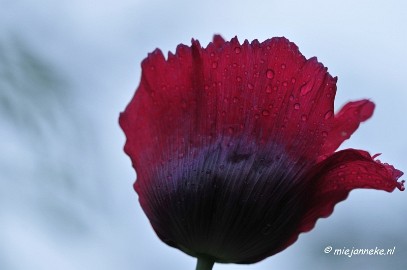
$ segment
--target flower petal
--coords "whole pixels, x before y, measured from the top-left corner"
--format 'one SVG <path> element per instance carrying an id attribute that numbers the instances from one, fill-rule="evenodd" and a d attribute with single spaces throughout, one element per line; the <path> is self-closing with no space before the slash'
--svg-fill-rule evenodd
<path id="1" fill-rule="evenodd" d="M 197 41 L 192 41 L 192 47 L 178 45 L 175 55 L 169 53 L 167 61 L 160 50 L 156 50 L 143 61 L 141 82 L 134 97 L 120 118 L 120 123 L 127 137 L 125 150 L 132 159 L 139 177 L 139 181 L 143 181 L 144 170 L 150 170 L 175 156 L 183 157 L 191 151 L 196 153 L 200 147 L 212 144 L 221 138 L 223 144 L 254 143 L 258 145 L 271 144 L 284 145 L 287 154 L 296 159 L 316 160 L 333 120 L 333 102 L 336 90 L 336 80 L 327 73 L 327 69 L 314 58 L 307 60 L 299 51 L 296 45 L 283 38 L 275 38 L 259 43 L 256 39 L 250 44 L 246 41 L 241 45 L 236 38 L 227 43 L 219 36 L 215 36 L 214 41 L 204 50 Z"/>
<path id="2" fill-rule="evenodd" d="M 311 183 L 310 188 L 312 192 L 308 201 L 308 212 L 304 215 L 298 232 L 305 232 L 311 230 L 314 226 L 318 218 L 327 217 L 332 213 L 335 205 L 339 202 L 346 199 L 349 193 L 354 189 L 361 188 L 383 190 L 391 193 L 396 187 L 401 190 L 404 190 L 404 180 L 400 182 L 396 181 L 404 174 L 390 165 L 373 159 L 368 152 L 352 149 L 348 149 L 337 152 L 316 166 L 311 174 Z"/>
<path id="3" fill-rule="evenodd" d="M 342 143 L 344 141 L 350 138 L 350 137 L 355 131 L 359 126 L 361 122 L 365 121 L 371 117 L 373 113 L 375 107 L 374 103 L 368 100 L 361 100 L 359 101 L 349 102 L 336 114 L 334 119 L 332 128 L 327 135 L 328 137 L 323 147 L 322 153 L 326 155 L 332 154 Z"/>
<path id="4" fill-rule="evenodd" d="M 369 153 L 363 150 L 347 149 L 335 153 L 314 167 L 307 178 L 310 184 L 308 187 L 308 197 L 305 201 L 305 209 L 307 209 L 302 218 L 297 230 L 281 248 L 279 251 L 283 250 L 292 244 L 297 240 L 300 233 L 310 231 L 315 225 L 318 219 L 327 217 L 332 214 L 336 204 L 346 199 L 350 192 L 354 189 L 361 188 L 383 190 L 391 193 L 396 187 L 400 190 L 404 191 L 404 180 L 398 182 L 397 180 L 404 174 L 387 163 L 382 163 L 378 160 L 374 160 L 378 155 L 371 157 Z"/>

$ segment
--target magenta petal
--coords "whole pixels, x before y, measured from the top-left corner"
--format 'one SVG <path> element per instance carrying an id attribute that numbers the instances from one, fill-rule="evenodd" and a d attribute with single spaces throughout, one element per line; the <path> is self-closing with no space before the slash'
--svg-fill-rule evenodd
<path id="1" fill-rule="evenodd" d="M 317 218 L 329 216 L 333 211 L 335 205 L 346 198 L 353 189 L 361 188 L 383 190 L 391 193 L 396 187 L 400 190 L 404 190 L 404 181 L 398 182 L 397 180 L 404 174 L 389 164 L 384 164 L 379 161 L 372 158 L 369 153 L 361 150 L 347 149 L 335 153 L 327 159 L 323 161 L 314 168 L 312 172 L 312 183 L 310 187 L 312 191 L 308 206 L 308 210 L 302 220 L 299 230 L 303 232 L 308 231 L 313 228 Z"/>

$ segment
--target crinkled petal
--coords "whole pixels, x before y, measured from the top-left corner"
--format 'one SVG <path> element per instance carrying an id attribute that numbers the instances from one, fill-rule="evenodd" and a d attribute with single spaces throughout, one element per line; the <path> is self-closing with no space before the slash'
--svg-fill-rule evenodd
<path id="1" fill-rule="evenodd" d="M 404 174 L 387 163 L 382 163 L 378 160 L 374 160 L 375 156 L 371 157 L 369 153 L 365 151 L 352 149 L 348 149 L 337 152 L 316 166 L 310 175 L 310 190 L 307 208 L 308 210 L 302 219 L 298 232 L 305 232 L 312 229 L 319 218 L 328 217 L 333 211 L 334 207 L 337 203 L 346 199 L 351 190 L 360 188 L 381 190 L 391 192 L 396 188 L 404 191 L 404 180 L 399 182 L 397 180 Z"/>
<path id="2" fill-rule="evenodd" d="M 327 74 L 327 69 L 314 58 L 307 60 L 299 51 L 296 45 L 283 38 L 274 38 L 260 43 L 256 40 L 240 44 L 236 37 L 227 43 L 219 36 L 215 36 L 214 42 L 209 44 L 207 48 L 202 48 L 197 41 L 193 41 L 191 47 L 178 45 L 175 55 L 169 53 L 167 61 L 160 50 L 156 50 L 143 61 L 141 82 L 134 97 L 120 118 L 120 123 L 127 137 L 125 149 L 132 159 L 141 183 L 155 170 L 162 169 L 162 164 L 173 158 L 183 157 L 190 153 L 198 154 L 199 148 L 212 144 L 220 139 L 224 145 L 255 144 L 260 148 L 269 143 L 285 147 L 286 155 L 296 160 L 316 160 L 320 153 L 323 142 L 333 120 L 333 102 L 336 90 L 336 79 Z"/>
<path id="3" fill-rule="evenodd" d="M 323 147 L 322 154 L 325 155 L 329 155 L 333 153 L 342 143 L 344 141 L 350 138 L 350 137 L 356 130 L 359 127 L 360 123 L 365 121 L 371 117 L 373 113 L 375 107 L 374 103 L 368 100 L 361 100 L 359 101 L 349 102 L 336 114 L 334 118 L 332 127 L 327 135 L 326 141 Z"/>
<path id="4" fill-rule="evenodd" d="M 300 233 L 310 231 L 315 225 L 318 219 L 327 217 L 332 214 L 336 204 L 346 199 L 351 191 L 358 188 L 384 190 L 391 193 L 396 187 L 400 190 L 404 190 L 404 180 L 398 182 L 397 180 L 404 174 L 387 163 L 382 163 L 378 160 L 373 159 L 379 155 L 372 156 L 367 152 L 362 150 L 346 149 L 335 153 L 328 158 L 316 165 L 306 178 L 309 184 L 306 193 L 309 195 L 305 199 L 305 211 L 302 217 L 296 232 L 281 247 L 280 251 L 285 249 L 296 241 Z"/>

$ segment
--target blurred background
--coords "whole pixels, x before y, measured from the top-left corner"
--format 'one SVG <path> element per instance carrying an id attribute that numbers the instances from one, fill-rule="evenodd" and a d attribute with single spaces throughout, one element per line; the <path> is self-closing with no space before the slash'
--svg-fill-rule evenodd
<path id="1" fill-rule="evenodd" d="M 135 176 L 129 159 L 123 152 L 124 136 L 118 125 L 118 116 L 130 100 L 140 80 L 140 62 L 158 46 L 165 52 L 174 50 L 178 43 L 190 44 L 191 38 L 196 38 L 205 46 L 216 32 L 228 40 L 237 35 L 240 41 L 257 39 L 261 41 L 274 36 L 285 36 L 297 44 L 307 58 L 315 56 L 328 67 L 331 74 L 339 77 L 336 108 L 351 99 L 369 98 L 377 104 L 374 117 L 362 126 L 342 148 L 353 147 L 384 154 L 379 158 L 407 172 L 405 154 L 407 150 L 406 131 L 407 86 L 405 73 L 407 69 L 407 3 L 401 0 L 375 1 L 328 1 L 324 0 L 298 1 L 276 0 L 232 1 L 178 1 L 38 0 L 0 0 L 0 264 L 0 269 L 9 270 L 160 269 L 194 269 L 196 260 L 159 241 L 142 211 L 132 187 Z M 403 225 L 407 223 L 406 194 L 397 190 L 393 193 L 357 190 L 345 201 L 339 204 L 330 218 L 319 220 L 314 230 L 301 236 L 295 244 L 279 254 L 254 265 L 215 265 L 214 269 L 405 269 L 407 262 L 407 239 Z M 334 256 L 322 252 L 327 245 L 336 248 L 395 248 L 394 256 Z"/>

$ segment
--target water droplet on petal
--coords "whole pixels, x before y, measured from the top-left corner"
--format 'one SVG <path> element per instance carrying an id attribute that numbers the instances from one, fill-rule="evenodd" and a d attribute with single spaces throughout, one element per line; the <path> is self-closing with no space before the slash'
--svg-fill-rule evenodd
<path id="1" fill-rule="evenodd" d="M 213 63 L 212 61 L 212 68 L 215 69 L 218 67 L 218 62 L 214 61 Z"/>
<path id="2" fill-rule="evenodd" d="M 254 88 L 253 84 L 249 83 L 248 82 L 248 86 L 247 84 L 248 89 L 253 90 Z"/>
<path id="3" fill-rule="evenodd" d="M 242 81 L 242 78 L 239 76 L 237 76 L 236 79 L 239 83 L 240 82 Z"/>
<path id="4" fill-rule="evenodd" d="M 292 78 L 291 81 L 293 84 L 297 81 L 296 80 L 295 78 Z"/>
<path id="5" fill-rule="evenodd" d="M 254 115 L 255 119 L 259 119 L 260 115 L 259 117 L 259 114 L 256 114 Z"/>
<path id="6" fill-rule="evenodd" d="M 273 79 L 275 74 L 274 75 L 274 71 L 272 69 L 268 69 L 266 73 L 267 78 L 269 79 Z"/>
<path id="7" fill-rule="evenodd" d="M 288 86 L 288 82 L 286 81 L 284 81 L 283 84 L 284 87 L 287 87 Z"/>
<path id="8" fill-rule="evenodd" d="M 270 114 L 271 113 L 267 110 L 263 110 L 262 113 L 263 116 L 269 116 Z"/>
<path id="9" fill-rule="evenodd" d="M 322 134 L 323 137 L 327 137 L 328 135 L 329 134 L 325 131 L 323 131 Z"/>
<path id="10" fill-rule="evenodd" d="M 239 98 L 235 97 L 233 99 L 233 103 L 237 103 L 239 100 Z"/>
<path id="11" fill-rule="evenodd" d="M 396 187 L 398 187 L 400 191 L 404 191 L 405 189 L 405 185 L 404 187 L 405 180 L 400 181 L 402 182 L 398 182 L 398 186 Z"/>
<path id="12" fill-rule="evenodd" d="M 294 105 L 294 109 L 299 110 L 300 109 L 300 105 L 301 104 L 297 103 L 295 104 Z"/>
<path id="13" fill-rule="evenodd" d="M 236 47 L 234 50 L 236 54 L 239 54 L 241 52 L 241 48 L 240 47 Z"/>
<path id="14" fill-rule="evenodd" d="M 300 94 L 301 96 L 305 96 L 306 95 L 312 91 L 313 84 L 309 82 L 301 86 L 300 90 Z"/>
<path id="15" fill-rule="evenodd" d="M 270 94 L 272 91 L 272 87 L 269 85 L 267 85 L 266 88 L 266 93 Z"/>
<path id="16" fill-rule="evenodd" d="M 306 121 L 307 119 L 307 115 L 303 114 L 301 117 L 302 122 L 303 121 Z"/>
<path id="17" fill-rule="evenodd" d="M 287 65 L 283 64 L 281 66 L 282 69 L 285 69 L 287 67 L 285 66 Z"/>
<path id="18" fill-rule="evenodd" d="M 325 113 L 324 117 L 326 120 L 331 118 L 333 116 L 333 112 L 334 111 L 330 110 Z"/>

